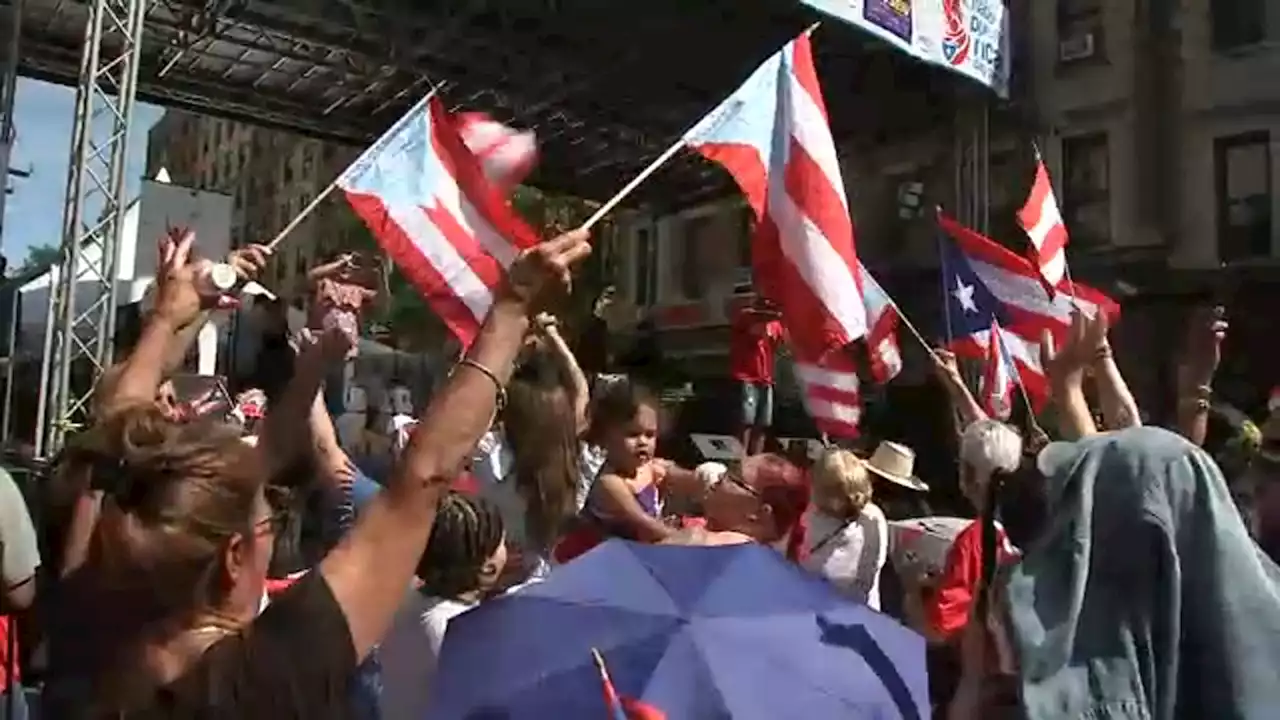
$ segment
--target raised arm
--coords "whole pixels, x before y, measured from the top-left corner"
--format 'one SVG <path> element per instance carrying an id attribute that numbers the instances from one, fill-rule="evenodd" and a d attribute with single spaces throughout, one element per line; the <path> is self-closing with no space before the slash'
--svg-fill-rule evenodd
<path id="1" fill-rule="evenodd" d="M 591 253 L 584 233 L 574 232 L 523 251 L 508 269 L 507 277 L 473 346 L 425 411 L 385 491 L 370 503 L 346 537 L 322 562 L 319 568 L 345 615 L 357 655 L 362 659 L 387 631 L 404 598 L 430 534 L 438 503 L 478 439 L 487 430 L 498 407 L 494 399 L 502 397 L 514 362 L 530 323 L 530 316 L 567 291 L 571 266 Z"/>
<path id="2" fill-rule="evenodd" d="M 567 386 L 572 402 L 578 435 L 584 434 L 588 426 L 587 410 L 590 399 L 590 393 L 588 381 L 572 351 L 560 332 L 558 321 L 554 316 L 544 313 L 537 318 L 540 329 L 556 359 L 559 372 Z"/>
<path id="3" fill-rule="evenodd" d="M 195 343 L 199 332 L 209 319 L 212 309 L 205 309 L 191 322 L 174 334 L 167 349 L 163 366 L 166 375 L 177 371 L 183 364 L 191 348 Z M 234 268 L 242 280 L 256 278 L 271 256 L 271 250 L 265 246 L 253 244 L 234 250 L 228 255 L 226 262 Z"/>
<path id="4" fill-rule="evenodd" d="M 1108 338 L 1109 322 L 1105 314 L 1098 312 L 1096 316 L 1088 321 L 1089 333 L 1089 345 L 1093 348 L 1092 373 L 1097 384 L 1098 400 L 1101 407 L 1103 421 L 1107 430 L 1115 430 L 1139 426 L 1141 422 L 1138 405 L 1115 361 Z"/>
<path id="5" fill-rule="evenodd" d="M 1065 344 L 1061 349 L 1054 349 L 1052 337 L 1045 333 L 1041 346 L 1041 359 L 1050 387 L 1051 398 L 1058 413 L 1058 433 L 1064 440 L 1076 440 L 1096 433 L 1097 429 L 1083 389 L 1085 370 L 1096 353 L 1096 347 L 1091 347 L 1088 341 L 1088 319 L 1078 311 L 1072 315 L 1072 325 Z"/>
<path id="6" fill-rule="evenodd" d="M 289 467 L 299 454 L 310 450 L 312 424 L 308 423 L 299 424 L 299 418 L 308 417 L 318 397 L 327 367 L 333 362 L 343 357 L 350 346 L 349 336 L 335 328 L 313 334 L 305 329 L 295 361 L 295 371 L 278 402 L 269 405 L 264 419 L 258 447 L 269 473 L 274 473 Z"/>
<path id="7" fill-rule="evenodd" d="M 165 376 L 179 366 L 202 324 L 202 319 L 211 308 L 233 306 L 236 300 L 229 296 L 202 298 L 197 289 L 197 276 L 207 267 L 193 258 L 195 235 L 189 231 L 173 231 L 158 242 L 155 306 L 144 323 L 141 336 L 130 355 L 105 373 L 99 383 L 96 404 L 98 414 L 105 414 L 135 403 L 149 403 L 154 401 L 157 389 Z M 265 248 L 250 246 L 233 253 L 229 259 L 242 279 L 252 279 L 261 271 L 269 254 Z"/>
<path id="8" fill-rule="evenodd" d="M 1213 379 L 1220 360 L 1220 348 L 1228 328 L 1222 307 L 1200 309 L 1192 318 L 1183 358 L 1177 369 L 1177 395 L 1176 430 L 1196 445 L 1203 445 L 1207 434 Z"/>
<path id="9" fill-rule="evenodd" d="M 933 351 L 935 373 L 946 390 L 954 411 L 957 422 L 957 431 L 961 432 L 972 423 L 987 417 L 981 406 L 968 389 L 960 372 L 956 356 L 948 350 L 938 348 Z"/>

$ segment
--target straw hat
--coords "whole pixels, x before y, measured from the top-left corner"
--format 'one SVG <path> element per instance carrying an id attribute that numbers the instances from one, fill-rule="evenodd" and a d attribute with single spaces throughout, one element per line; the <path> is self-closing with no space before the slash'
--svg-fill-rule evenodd
<path id="1" fill-rule="evenodd" d="M 867 469 L 880 477 L 893 483 L 914 491 L 925 492 L 929 491 L 929 486 L 914 475 L 914 463 L 916 455 L 912 449 L 904 445 L 888 441 L 882 441 L 867 462 Z"/>

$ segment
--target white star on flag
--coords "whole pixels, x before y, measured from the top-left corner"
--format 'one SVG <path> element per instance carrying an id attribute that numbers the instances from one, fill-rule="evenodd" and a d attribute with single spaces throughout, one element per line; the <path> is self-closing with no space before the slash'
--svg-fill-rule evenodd
<path id="1" fill-rule="evenodd" d="M 951 293 L 966 313 L 977 313 L 978 310 L 973 298 L 974 292 L 974 286 L 964 284 L 957 276 L 956 281 L 956 289 Z"/>

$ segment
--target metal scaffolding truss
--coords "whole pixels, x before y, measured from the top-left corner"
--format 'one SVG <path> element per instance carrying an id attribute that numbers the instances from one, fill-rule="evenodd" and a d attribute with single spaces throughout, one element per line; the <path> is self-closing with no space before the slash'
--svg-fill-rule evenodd
<path id="1" fill-rule="evenodd" d="M 8 0 L 0 5 L 0 18 L 9 35 L 0 39 L 4 44 L 3 74 L 0 78 L 0 242 L 4 240 L 3 229 L 9 186 L 9 179 L 13 146 L 15 142 L 14 117 L 16 87 L 18 71 L 23 0 Z M 3 351 L 6 359 L 4 370 L 4 391 L 3 404 L 0 408 L 0 444 L 9 442 L 12 420 L 12 403 L 14 359 L 19 320 L 18 305 L 15 299 L 11 304 L 9 321 L 10 333 L 7 344 Z"/>
<path id="2" fill-rule="evenodd" d="M 65 202 L 59 270 L 51 277 L 53 291 L 47 317 L 37 421 L 36 455 L 43 458 L 57 451 L 67 432 L 84 419 L 96 380 L 111 361 L 116 312 L 115 303 L 118 251 L 126 205 L 126 176 L 128 134 L 134 105 L 143 26 L 149 0 L 94 0 L 89 6 L 83 42 Z"/>

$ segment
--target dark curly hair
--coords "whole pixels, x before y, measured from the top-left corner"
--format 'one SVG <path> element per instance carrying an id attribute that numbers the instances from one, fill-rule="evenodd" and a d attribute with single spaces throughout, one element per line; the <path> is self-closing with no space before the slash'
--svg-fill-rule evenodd
<path id="1" fill-rule="evenodd" d="M 498 508 L 484 499 L 450 492 L 440 502 L 427 546 L 418 564 L 417 574 L 423 582 L 423 590 L 435 597 L 454 598 L 478 589 L 478 578 L 485 563 L 493 555 L 504 540 L 504 526 Z"/>

